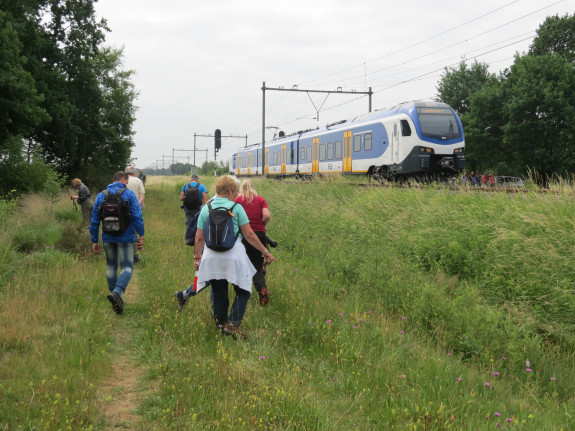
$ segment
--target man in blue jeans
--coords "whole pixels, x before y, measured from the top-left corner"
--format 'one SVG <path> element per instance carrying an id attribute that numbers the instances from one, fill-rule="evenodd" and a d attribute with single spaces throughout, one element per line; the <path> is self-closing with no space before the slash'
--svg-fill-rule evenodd
<path id="1" fill-rule="evenodd" d="M 132 276 L 134 261 L 134 250 L 133 245 L 137 240 L 137 248 L 143 250 L 144 234 L 144 224 L 141 209 L 137 197 L 131 190 L 127 189 L 128 176 L 122 171 L 118 171 L 113 176 L 112 183 L 108 185 L 106 190 L 98 194 L 95 201 L 91 217 L 90 229 L 93 253 L 101 254 L 101 247 L 99 243 L 99 235 L 101 216 L 104 212 L 100 210 L 106 196 L 120 193 L 122 199 L 129 208 L 129 215 L 126 214 L 125 223 L 115 232 L 111 233 L 112 229 L 102 222 L 102 240 L 106 258 L 106 275 L 109 292 L 108 299 L 115 313 L 122 314 L 124 305 L 122 297 Z M 136 231 L 140 237 L 138 241 L 136 237 Z M 128 212 L 128 208 L 120 210 Z M 118 275 L 118 265 L 121 269 Z"/>

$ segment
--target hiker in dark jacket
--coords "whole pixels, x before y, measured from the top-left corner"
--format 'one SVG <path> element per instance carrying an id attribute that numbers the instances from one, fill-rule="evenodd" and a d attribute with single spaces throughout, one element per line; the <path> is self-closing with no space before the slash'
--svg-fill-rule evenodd
<path id="1" fill-rule="evenodd" d="M 132 276 L 134 261 L 134 252 L 133 243 L 137 241 L 136 232 L 139 234 L 138 247 L 142 251 L 144 240 L 144 224 L 141 209 L 136 195 L 126 187 L 128 180 L 127 176 L 122 170 L 113 174 L 112 183 L 107 186 L 107 194 L 116 194 L 124 190 L 121 195 L 122 199 L 129 204 L 130 217 L 125 231 L 119 235 L 102 232 L 102 248 L 99 243 L 100 217 L 100 209 L 106 196 L 105 192 L 100 192 L 96 198 L 92 212 L 90 229 L 93 253 L 100 254 L 103 247 L 106 257 L 106 275 L 109 292 L 108 299 L 117 315 L 122 313 L 124 304 L 122 297 Z M 120 266 L 120 272 L 118 275 L 118 266 Z"/>
<path id="2" fill-rule="evenodd" d="M 208 199 L 207 198 L 207 190 L 204 185 L 199 183 L 199 177 L 195 174 L 191 176 L 191 182 L 184 184 L 181 190 L 180 197 L 180 201 L 184 202 L 185 194 L 189 187 L 194 187 L 199 184 L 198 188 L 202 203 L 198 205 L 196 209 L 186 209 L 183 204 L 181 209 L 184 209 L 185 215 L 185 225 L 187 229 L 192 220 L 194 216 L 200 209 L 202 204 L 206 204 Z"/>

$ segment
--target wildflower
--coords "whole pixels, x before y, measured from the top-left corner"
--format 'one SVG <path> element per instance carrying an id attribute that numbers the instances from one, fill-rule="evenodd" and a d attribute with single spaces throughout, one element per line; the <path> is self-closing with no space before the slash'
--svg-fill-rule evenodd
<path id="1" fill-rule="evenodd" d="M 404 375 L 403 374 L 398 377 L 400 378 L 404 378 Z"/>
<path id="2" fill-rule="evenodd" d="M 500 374 L 500 373 L 496 371 L 494 372 L 493 373 L 494 376 L 499 376 Z"/>
<path id="3" fill-rule="evenodd" d="M 261 360 L 265 360 L 265 356 L 260 356 L 259 359 Z"/>
<path id="4" fill-rule="evenodd" d="M 498 412 L 496 412 L 495 411 L 494 416 L 499 417 L 502 415 Z"/>
<path id="5" fill-rule="evenodd" d="M 484 383 L 485 387 L 490 387 L 490 383 L 488 382 L 486 382 Z"/>
<path id="6" fill-rule="evenodd" d="M 530 368 L 526 368 L 526 372 L 531 372 L 534 371 Z"/>
<path id="7" fill-rule="evenodd" d="M 557 379 L 555 377 L 551 377 L 550 380 L 554 381 Z"/>
<path id="8" fill-rule="evenodd" d="M 400 334 L 402 334 L 403 336 L 404 332 L 403 329 L 402 331 L 401 329 Z"/>
<path id="9" fill-rule="evenodd" d="M 507 418 L 506 421 L 508 422 L 512 422 L 512 419 L 511 418 Z"/>
<path id="10" fill-rule="evenodd" d="M 313 277 L 314 279 L 318 279 L 318 276 L 314 275 Z"/>
<path id="11" fill-rule="evenodd" d="M 462 381 L 462 378 L 458 377 L 457 376 L 456 381 Z"/>
<path id="12" fill-rule="evenodd" d="M 327 324 L 331 324 L 332 322 L 331 318 L 330 320 L 327 320 Z"/>
<path id="13" fill-rule="evenodd" d="M 451 354 L 453 353 L 448 352 L 447 355 L 448 357 L 453 355 Z"/>
<path id="14" fill-rule="evenodd" d="M 405 318 L 407 317 L 403 316 L 402 315 L 401 320 L 405 321 L 407 319 Z"/>
<path id="15" fill-rule="evenodd" d="M 358 326 L 356 325 L 355 324 L 353 328 L 355 329 L 358 329 Z"/>
<path id="16" fill-rule="evenodd" d="M 299 270 L 294 268 L 293 271 L 296 272 Z"/>

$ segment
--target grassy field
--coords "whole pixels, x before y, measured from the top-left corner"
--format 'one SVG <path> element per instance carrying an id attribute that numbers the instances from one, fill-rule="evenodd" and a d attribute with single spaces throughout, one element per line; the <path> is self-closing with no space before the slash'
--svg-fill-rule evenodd
<path id="1" fill-rule="evenodd" d="M 268 234 L 280 244 L 272 253 L 280 260 L 268 268 L 269 306 L 260 308 L 253 294 L 242 327 L 249 339 L 240 342 L 219 334 L 212 320 L 207 291 L 192 299 L 181 313 L 172 294 L 193 282 L 193 249 L 184 245 L 184 218 L 178 198 L 186 177 L 148 177 L 145 212 L 146 238 L 144 254 L 126 291 L 124 315 L 115 315 L 106 299 L 105 258 L 91 254 L 89 236 L 66 197 L 51 212 L 42 198 L 33 195 L 16 203 L 0 202 L 0 430 L 361 430 L 575 430 L 575 298 L 574 256 L 575 192 L 565 183 L 550 193 L 491 193 L 433 188 L 358 188 L 339 178 L 307 181 L 254 180 L 257 191 L 267 199 L 272 213 Z M 204 178 L 211 196 L 215 190 L 213 178 Z"/>

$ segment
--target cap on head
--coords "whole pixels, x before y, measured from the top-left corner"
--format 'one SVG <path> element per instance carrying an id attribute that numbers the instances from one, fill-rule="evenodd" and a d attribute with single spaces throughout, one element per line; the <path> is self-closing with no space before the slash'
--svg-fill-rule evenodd
<path id="1" fill-rule="evenodd" d="M 198 175 L 194 174 L 192 176 L 191 174 L 191 179 L 194 180 L 199 180 L 199 179 Z"/>

